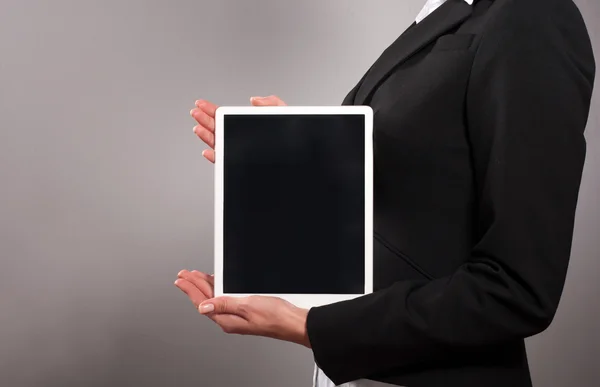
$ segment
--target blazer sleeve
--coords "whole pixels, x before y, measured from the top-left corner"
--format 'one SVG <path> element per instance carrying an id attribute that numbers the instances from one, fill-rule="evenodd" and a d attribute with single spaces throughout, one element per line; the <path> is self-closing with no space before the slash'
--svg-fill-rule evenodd
<path id="1" fill-rule="evenodd" d="M 545 330 L 554 318 L 564 285 L 571 248 L 575 212 L 586 149 L 583 133 L 588 117 L 595 72 L 595 65 L 588 34 L 581 20 L 572 15 L 561 24 L 541 17 L 508 24 L 498 20 L 496 24 L 504 28 L 490 28 L 482 37 L 472 66 L 466 102 L 466 116 L 469 140 L 473 150 L 473 162 L 477 191 L 477 234 L 470 258 L 451 275 L 429 281 L 401 281 L 383 290 L 356 299 L 310 309 L 307 318 L 307 330 L 316 363 L 336 385 L 400 368 L 421 365 L 441 354 L 526 338 Z"/>

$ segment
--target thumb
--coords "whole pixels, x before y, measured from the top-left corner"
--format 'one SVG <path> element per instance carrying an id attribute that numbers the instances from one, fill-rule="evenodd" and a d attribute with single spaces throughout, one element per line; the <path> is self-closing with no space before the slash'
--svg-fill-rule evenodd
<path id="1" fill-rule="evenodd" d="M 218 297 L 216 298 L 210 299 L 203 302 L 199 305 L 198 309 L 200 313 L 205 314 L 213 313 L 218 314 L 237 314 L 236 312 L 238 311 L 240 303 L 239 299 L 235 297 Z"/>
<path id="2" fill-rule="evenodd" d="M 279 97 L 272 95 L 271 96 L 263 97 L 251 97 L 250 100 L 252 105 L 255 106 L 286 106 L 286 103 L 279 98 Z"/>

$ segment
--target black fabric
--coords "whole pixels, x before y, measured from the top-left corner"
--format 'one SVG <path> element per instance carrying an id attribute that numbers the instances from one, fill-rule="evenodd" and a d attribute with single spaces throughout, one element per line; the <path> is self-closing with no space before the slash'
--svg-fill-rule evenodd
<path id="1" fill-rule="evenodd" d="M 595 74 L 595 63 L 587 30 L 579 12 L 571 0 L 481 0 L 471 7 L 462 0 L 450 0 L 394 42 L 348 95 L 342 104 L 369 104 L 374 110 L 375 175 L 374 202 L 374 293 L 349 301 L 313 308 L 308 313 L 307 329 L 317 365 L 337 384 L 364 378 L 410 387 L 531 386 L 524 339 L 547 329 L 557 310 L 569 262 L 576 204 L 586 149 L 584 137 Z"/>

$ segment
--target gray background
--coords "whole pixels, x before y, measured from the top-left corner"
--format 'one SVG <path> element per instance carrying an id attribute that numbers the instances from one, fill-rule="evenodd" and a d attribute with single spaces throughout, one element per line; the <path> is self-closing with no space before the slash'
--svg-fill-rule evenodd
<path id="1" fill-rule="evenodd" d="M 251 1 L 33 0 L 0 0 L 0 385 L 9 387 L 132 386 L 311 386 L 312 362 L 310 351 L 287 343 L 249 337 L 229 336 L 197 313 L 172 282 L 181 268 L 212 271 L 212 166 L 201 158 L 202 143 L 192 133 L 193 122 L 188 114 L 196 98 L 208 98 L 219 104 L 247 104 L 249 96 L 276 93 L 290 104 L 337 105 L 383 49 L 414 19 L 424 0 Z M 600 109 L 597 92 L 588 132 L 589 152 L 581 194 L 570 274 L 558 315 L 551 329 L 528 342 L 534 380 L 538 386 L 590 385 L 600 380 L 599 285 L 600 174 Z M 600 43 L 600 3 L 596 0 L 579 0 L 597 50 Z"/>

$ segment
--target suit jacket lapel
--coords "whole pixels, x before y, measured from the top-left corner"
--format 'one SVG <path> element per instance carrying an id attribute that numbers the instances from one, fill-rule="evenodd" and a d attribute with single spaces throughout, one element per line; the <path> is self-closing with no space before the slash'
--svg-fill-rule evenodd
<path id="1" fill-rule="evenodd" d="M 448 0 L 428 17 L 410 28 L 385 50 L 366 75 L 354 97 L 354 105 L 361 105 L 368 101 L 372 94 L 394 69 L 446 32 L 459 25 L 467 19 L 472 14 L 472 7 L 463 0 Z"/>
<path id="2" fill-rule="evenodd" d="M 355 98 L 357 94 L 358 91 L 362 85 L 365 79 L 375 64 L 375 62 L 367 71 L 362 77 L 352 90 L 350 91 L 344 99 L 342 103 L 342 105 L 354 105 L 355 103 Z M 402 34 L 402 35 L 406 34 L 408 31 L 416 25 L 416 23 L 412 23 Z"/>
<path id="3" fill-rule="evenodd" d="M 358 90 L 362 84 L 366 76 L 366 74 L 365 74 L 349 93 L 347 94 L 342 103 L 342 105 L 353 105 L 356 94 Z"/>

